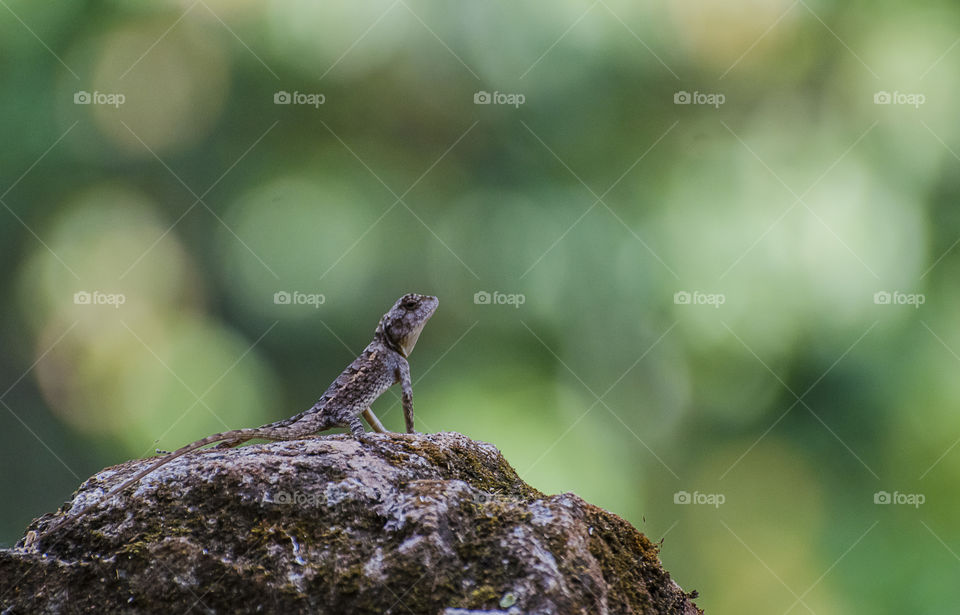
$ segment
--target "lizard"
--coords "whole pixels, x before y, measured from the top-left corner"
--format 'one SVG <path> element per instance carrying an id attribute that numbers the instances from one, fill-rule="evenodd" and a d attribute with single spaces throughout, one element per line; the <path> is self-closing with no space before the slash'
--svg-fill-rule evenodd
<path id="1" fill-rule="evenodd" d="M 103 498 L 80 510 L 74 518 L 80 517 L 89 510 L 177 458 L 209 444 L 221 443 L 216 448 L 231 448 L 252 439 L 262 439 L 276 441 L 302 439 L 318 432 L 337 427 L 348 427 L 354 437 L 362 438 L 366 432 L 359 417 L 364 417 L 374 431 L 383 433 L 387 431 L 370 409 L 371 404 L 398 381 L 402 389 L 401 400 L 407 433 L 414 433 L 413 392 L 408 357 L 416 344 L 425 325 L 437 309 L 440 300 L 433 296 L 410 293 L 403 296 L 380 318 L 372 340 L 354 361 L 340 374 L 312 407 L 290 418 L 257 427 L 220 432 L 195 441 L 169 453 L 109 491 Z"/>

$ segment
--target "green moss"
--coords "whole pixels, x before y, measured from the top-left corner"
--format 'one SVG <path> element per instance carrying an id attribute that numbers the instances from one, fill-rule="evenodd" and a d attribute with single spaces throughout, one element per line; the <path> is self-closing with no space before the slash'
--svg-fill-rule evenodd
<path id="1" fill-rule="evenodd" d="M 473 590 L 464 598 L 457 602 L 456 606 L 460 608 L 471 609 L 481 609 L 489 607 L 495 604 L 500 594 L 496 588 L 490 585 L 482 585 Z"/>
<path id="2" fill-rule="evenodd" d="M 665 602 L 670 596 L 660 595 L 652 596 L 646 588 L 668 586 L 670 575 L 660 566 L 657 546 L 623 519 L 599 508 L 585 503 L 586 521 L 593 528 L 588 545 L 590 552 L 600 565 L 604 579 L 610 588 L 611 609 L 615 611 L 628 605 L 642 605 L 646 608 L 663 607 L 656 602 Z"/>
<path id="3" fill-rule="evenodd" d="M 145 554 L 152 548 L 167 538 L 177 536 L 190 536 L 193 534 L 187 528 L 178 526 L 164 527 L 157 525 L 139 535 L 137 540 L 125 543 L 117 550 L 118 555 L 140 555 Z"/>
<path id="4" fill-rule="evenodd" d="M 413 441 L 403 440 L 405 447 L 414 454 L 422 457 L 435 467 L 449 470 L 449 478 L 463 480 L 474 487 L 492 493 L 501 493 L 519 497 L 529 501 L 542 498 L 543 494 L 522 481 L 516 472 L 502 456 L 498 457 L 494 468 L 488 467 L 488 461 L 480 456 L 475 450 L 456 447 L 445 447 L 428 440 Z"/>

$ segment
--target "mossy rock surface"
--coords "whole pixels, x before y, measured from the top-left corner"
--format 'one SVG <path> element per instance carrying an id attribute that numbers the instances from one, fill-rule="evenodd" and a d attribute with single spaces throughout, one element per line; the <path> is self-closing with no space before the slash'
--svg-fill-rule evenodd
<path id="1" fill-rule="evenodd" d="M 660 565 L 656 546 L 625 521 L 570 494 L 547 497 L 523 482 L 494 446 L 455 434 L 368 434 L 364 442 L 340 435 L 196 453 L 179 458 L 142 480 L 139 485 L 77 517 L 79 511 L 151 461 L 136 460 L 105 470 L 85 482 L 64 508 L 34 521 L 15 549 L 0 550 L 0 613 L 197 612 L 201 613 L 304 612 L 341 615 L 395 613 L 582 614 L 699 613 L 695 605 Z M 64 516 L 72 517 L 48 534 L 44 531 Z"/>

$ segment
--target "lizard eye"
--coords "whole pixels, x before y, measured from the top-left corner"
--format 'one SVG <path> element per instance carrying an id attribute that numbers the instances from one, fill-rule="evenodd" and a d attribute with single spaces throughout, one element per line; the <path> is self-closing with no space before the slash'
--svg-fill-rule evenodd
<path id="1" fill-rule="evenodd" d="M 411 311 L 417 308 L 419 303 L 416 299 L 408 299 L 403 303 L 403 307 L 407 310 Z"/>

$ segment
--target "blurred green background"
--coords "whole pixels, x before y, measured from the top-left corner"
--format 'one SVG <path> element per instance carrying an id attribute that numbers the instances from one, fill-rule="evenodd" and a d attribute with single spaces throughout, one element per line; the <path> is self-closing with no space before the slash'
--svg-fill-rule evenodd
<path id="1" fill-rule="evenodd" d="M 57 508 L 84 479 L 102 467 L 183 444 L 213 432 L 285 418 L 307 407 L 368 341 L 379 316 L 405 291 L 436 294 L 442 302 L 411 359 L 419 430 L 455 430 L 497 445 L 527 482 L 548 493 L 571 491 L 624 517 L 662 545 L 663 563 L 708 613 L 948 612 L 955 609 L 960 529 L 956 519 L 960 473 L 960 325 L 958 321 L 960 130 L 955 111 L 960 83 L 960 9 L 953 3 L 710 2 L 686 0 L 643 6 L 621 0 L 565 1 L 547 4 L 212 0 L 135 3 L 0 2 L 0 393 L 0 544 L 12 545 L 32 518 Z M 403 429 L 397 395 L 386 394 L 374 407 L 389 428 Z"/>

